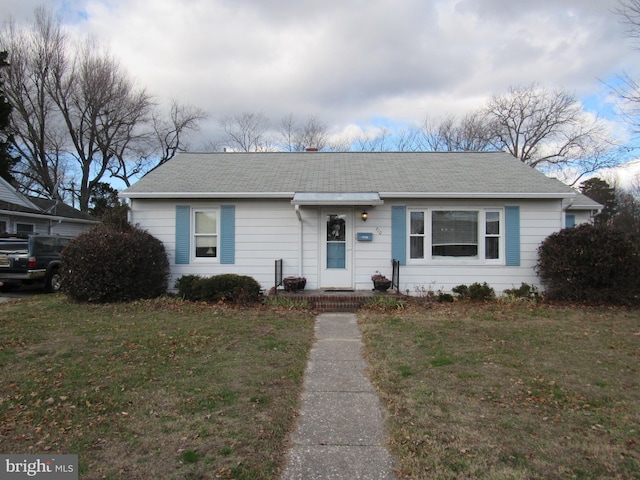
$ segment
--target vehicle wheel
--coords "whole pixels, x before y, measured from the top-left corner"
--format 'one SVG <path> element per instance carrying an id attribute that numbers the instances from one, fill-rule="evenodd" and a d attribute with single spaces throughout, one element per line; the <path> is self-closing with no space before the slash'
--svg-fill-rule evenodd
<path id="1" fill-rule="evenodd" d="M 62 283 L 62 279 L 58 269 L 53 269 L 48 275 L 46 280 L 45 289 L 49 292 L 55 293 L 59 291 Z"/>

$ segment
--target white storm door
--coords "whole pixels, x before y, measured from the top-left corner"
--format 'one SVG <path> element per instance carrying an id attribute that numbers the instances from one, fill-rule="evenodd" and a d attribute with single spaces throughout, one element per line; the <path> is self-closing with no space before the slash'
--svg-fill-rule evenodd
<path id="1" fill-rule="evenodd" d="M 322 226 L 321 256 L 321 288 L 330 289 L 353 289 L 352 266 L 352 212 L 347 210 L 326 210 L 321 217 Z"/>

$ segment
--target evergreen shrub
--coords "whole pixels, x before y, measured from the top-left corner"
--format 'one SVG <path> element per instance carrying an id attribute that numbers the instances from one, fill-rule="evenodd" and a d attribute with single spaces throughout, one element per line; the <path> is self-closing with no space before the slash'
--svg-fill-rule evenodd
<path id="1" fill-rule="evenodd" d="M 620 304 L 637 303 L 640 293 L 640 249 L 636 243 L 622 232 L 606 225 L 596 225 L 584 224 L 573 228 L 564 229 L 547 237 L 538 250 L 538 259 L 536 270 L 544 286 L 547 298 L 554 300 Z"/>
<path id="2" fill-rule="evenodd" d="M 178 295 L 187 300 L 194 301 L 219 302 L 228 302 L 242 305 L 246 305 L 256 303 L 260 300 L 260 285 L 253 277 L 234 274 L 222 274 L 209 277 L 205 277 L 196 275 L 186 275 L 179 278 L 176 282 L 175 286 L 178 291 Z"/>
<path id="3" fill-rule="evenodd" d="M 169 263 L 163 243 L 143 229 L 127 224 L 119 227 L 107 226 L 100 226 L 81 234 L 70 242 L 61 255 L 62 290 L 75 301 L 103 303 L 108 302 L 121 302 L 159 297 L 167 292 L 169 273 Z"/>
<path id="4" fill-rule="evenodd" d="M 495 290 L 485 282 L 481 284 L 476 282 L 468 286 L 463 284 L 452 288 L 452 291 L 457 294 L 460 300 L 465 300 L 467 299 L 475 301 L 487 301 L 495 299 Z"/>

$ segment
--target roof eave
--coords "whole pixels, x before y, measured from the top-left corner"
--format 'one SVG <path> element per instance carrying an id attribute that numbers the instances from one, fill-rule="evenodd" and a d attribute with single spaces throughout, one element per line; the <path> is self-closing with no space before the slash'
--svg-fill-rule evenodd
<path id="1" fill-rule="evenodd" d="M 494 193 L 488 192 L 466 192 L 462 193 L 458 192 L 380 192 L 380 198 L 421 198 L 466 199 L 553 199 L 572 198 L 576 194 L 569 192 L 541 193 L 529 192 L 525 193 L 519 192 Z"/>
<path id="2" fill-rule="evenodd" d="M 540 193 L 532 192 L 509 192 L 503 193 L 485 192 L 379 192 L 380 198 L 433 198 L 456 199 L 552 199 L 574 198 L 576 194 L 569 192 Z M 235 198 L 252 199 L 293 199 L 296 192 L 132 192 L 124 191 L 119 194 L 120 198 L 139 199 L 229 199 Z"/>
<path id="3" fill-rule="evenodd" d="M 82 219 L 78 218 L 59 216 L 54 215 L 15 211 L 11 210 L 0 210 L 0 214 L 17 217 L 32 218 L 45 220 L 59 222 L 90 224 L 97 224 L 102 223 L 98 220 Z"/>
<path id="4" fill-rule="evenodd" d="M 118 194 L 120 198 L 140 199 L 203 199 L 218 198 L 216 199 L 238 198 L 257 199 L 272 198 L 276 199 L 283 198 L 292 199 L 295 192 L 129 192 L 125 191 Z"/>

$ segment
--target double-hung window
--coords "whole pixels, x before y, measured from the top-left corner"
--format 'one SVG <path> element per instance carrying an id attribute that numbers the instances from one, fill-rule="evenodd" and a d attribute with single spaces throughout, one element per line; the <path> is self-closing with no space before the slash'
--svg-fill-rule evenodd
<path id="1" fill-rule="evenodd" d="M 466 260 L 482 262 L 494 262 L 503 259 L 503 242 L 502 211 L 497 209 L 427 209 L 423 210 L 411 210 L 409 214 L 409 251 L 410 259 L 416 261 L 440 261 L 445 260 L 462 261 Z"/>
<path id="2" fill-rule="evenodd" d="M 195 247 L 194 249 L 196 258 L 218 258 L 218 215 L 217 210 L 196 210 L 194 213 L 194 241 Z"/>
<path id="3" fill-rule="evenodd" d="M 490 260 L 496 260 L 500 258 L 500 237 L 501 233 L 500 222 L 500 212 L 496 211 L 485 211 L 485 259 Z"/>
<path id="4" fill-rule="evenodd" d="M 412 211 L 410 214 L 410 258 L 420 259 L 424 259 L 425 233 L 425 212 L 421 211 Z"/>

